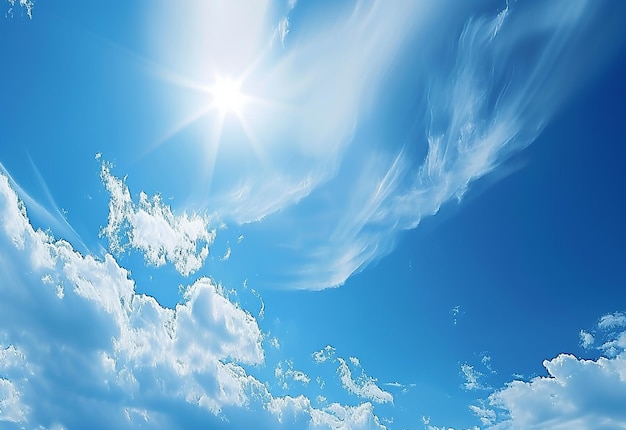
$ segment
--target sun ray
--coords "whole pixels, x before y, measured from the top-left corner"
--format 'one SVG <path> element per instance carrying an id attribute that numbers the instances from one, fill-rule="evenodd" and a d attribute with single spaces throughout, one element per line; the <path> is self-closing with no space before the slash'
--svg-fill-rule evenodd
<path id="1" fill-rule="evenodd" d="M 235 80 L 229 77 L 224 77 L 218 76 L 208 90 L 209 93 L 212 99 L 212 106 L 218 110 L 222 116 L 232 113 L 239 117 L 246 103 L 246 97 L 241 91 L 241 82 Z"/>

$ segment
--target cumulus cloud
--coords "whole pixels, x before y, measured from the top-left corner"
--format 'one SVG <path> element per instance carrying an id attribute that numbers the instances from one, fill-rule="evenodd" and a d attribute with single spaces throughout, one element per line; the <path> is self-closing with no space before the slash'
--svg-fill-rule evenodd
<path id="1" fill-rule="evenodd" d="M 101 258 L 77 253 L 69 242 L 55 239 L 51 234 L 33 228 L 27 216 L 26 207 L 18 198 L 5 175 L 0 174 L 0 342 L 0 420 L 28 428 L 81 428 L 88 427 L 125 428 L 186 428 L 252 414 L 250 407 L 258 404 L 271 418 L 282 419 L 294 409 L 305 427 L 324 428 L 383 428 L 368 402 L 355 407 L 332 404 L 321 409 L 312 407 L 308 398 L 301 396 L 297 402 L 275 396 L 247 370 L 264 364 L 263 335 L 254 316 L 232 301 L 208 278 L 199 278 L 185 288 L 182 301 L 173 309 L 163 307 L 152 297 L 136 293 L 134 282 L 110 253 Z M 287 365 L 282 375 L 306 384 L 309 377 Z"/>
<path id="2" fill-rule="evenodd" d="M 483 425 L 491 429 L 540 429 L 544 428 L 559 429 L 579 428 L 612 429 L 626 427 L 626 413 L 623 407 L 623 400 L 626 396 L 626 332 L 612 329 L 618 327 L 623 328 L 620 311 L 601 317 L 597 325 L 601 335 L 608 336 L 606 342 L 597 349 L 606 354 L 596 359 L 587 359 L 564 353 L 543 362 L 548 376 L 537 376 L 527 381 L 517 380 L 507 383 L 503 388 L 494 391 L 486 398 L 468 407 L 478 417 Z M 593 335 L 583 329 L 580 333 L 582 346 L 589 350 L 593 344 Z M 478 378 L 469 377 L 468 381 L 473 385 L 478 384 Z M 472 375 L 472 368 L 466 373 Z"/>
<path id="3" fill-rule="evenodd" d="M 549 376 L 534 378 L 528 382 L 518 381 L 511 382 L 508 386 L 490 396 L 490 404 L 499 408 L 505 409 L 509 418 L 494 428 L 544 428 L 548 427 L 556 429 L 581 428 L 613 429 L 626 426 L 626 414 L 623 407 L 623 400 L 626 395 L 626 357 L 623 353 L 612 359 L 604 357 L 595 360 L 587 360 L 578 358 L 570 354 L 562 354 L 551 360 L 543 361 Z"/>
<path id="4" fill-rule="evenodd" d="M 12 378 L 4 386 L 15 387 L 15 381 L 21 381 L 21 396 L 32 397 L 39 388 L 54 402 L 51 392 L 60 388 L 62 383 L 85 384 L 84 389 L 97 397 L 110 390 L 120 390 L 128 403 L 137 392 L 152 393 L 154 399 L 171 397 L 200 406 L 213 413 L 219 413 L 223 405 L 242 405 L 246 399 L 237 363 L 260 364 L 264 359 L 259 328 L 253 317 L 220 295 L 216 286 L 208 278 L 201 278 L 185 290 L 184 301 L 173 310 L 161 307 L 153 298 L 134 293 L 134 285 L 126 273 L 109 254 L 102 260 L 79 254 L 66 241 L 57 241 L 40 230 L 34 231 L 25 216 L 25 210 L 9 186 L 6 176 L 0 176 L 0 211 L 3 228 L 1 243 L 3 256 L 0 266 L 2 273 L 2 319 L 3 335 L 13 345 L 4 351 L 2 363 L 4 368 L 9 357 L 28 356 L 31 376 L 24 369 L 22 378 Z M 53 411 L 35 403 L 31 405 L 32 415 L 43 420 Z M 65 295 L 59 296 L 49 281 L 64 286 Z M 48 359 L 56 365 L 55 374 L 48 374 L 52 369 L 45 364 Z M 81 372 L 84 376 L 78 379 L 72 376 L 74 372 Z M 121 409 L 111 417 L 123 418 Z M 11 388 L 12 398 L 17 398 L 17 390 Z M 17 327 L 29 327 L 26 332 Z"/>
<path id="5" fill-rule="evenodd" d="M 446 426 L 441 426 L 432 425 L 431 423 L 431 419 L 430 417 L 422 416 L 421 419 L 425 430 L 455 430 L 454 428 Z M 475 426 L 471 428 L 467 428 L 466 430 L 480 430 L 478 426 Z"/>
<path id="6" fill-rule="evenodd" d="M 209 253 L 209 245 L 214 241 L 215 231 L 210 228 L 209 217 L 196 214 L 189 215 L 185 212 L 178 216 L 174 215 L 170 207 L 164 204 L 158 194 L 150 198 L 142 191 L 139 195 L 139 201 L 136 205 L 132 200 L 130 192 L 125 182 L 111 174 L 111 166 L 107 163 L 102 163 L 101 178 L 110 196 L 108 223 L 102 230 L 102 234 L 107 237 L 112 252 L 119 253 L 128 247 L 141 250 L 147 262 L 158 267 L 170 261 L 181 275 L 186 276 L 200 269 Z M 223 258 L 227 260 L 230 255 L 230 247 Z"/>
<path id="7" fill-rule="evenodd" d="M 6 379 L 0 378 L 0 421 L 5 421 L 17 423 L 23 422 L 25 419 L 25 412 L 27 408 L 21 404 L 19 393 L 13 383 Z"/>
<path id="8" fill-rule="evenodd" d="M 15 181 L 1 162 L 0 165 L 0 173 L 6 176 L 12 189 L 16 191 L 21 201 L 28 206 L 30 216 L 36 218 L 43 225 L 53 230 L 59 236 L 75 244 L 75 246 L 84 251 L 88 250 L 80 236 L 69 223 L 64 215 L 55 202 L 46 184 L 44 179 L 35 164 L 30 160 L 34 175 L 37 179 L 46 197 L 48 204 L 47 206 L 41 203 Z"/>
<path id="9" fill-rule="evenodd" d="M 387 429 L 373 413 L 373 407 L 371 403 L 363 403 L 357 406 L 346 406 L 338 403 L 334 403 L 322 408 L 316 408 L 312 407 L 309 399 L 301 395 L 295 398 L 289 396 L 274 398 L 267 404 L 268 409 L 278 417 L 279 422 L 284 423 L 289 418 L 295 423 L 299 423 L 298 418 L 306 417 L 306 422 L 299 422 L 313 429 L 322 429 L 343 430 L 352 429 L 356 430 L 381 429 Z"/>

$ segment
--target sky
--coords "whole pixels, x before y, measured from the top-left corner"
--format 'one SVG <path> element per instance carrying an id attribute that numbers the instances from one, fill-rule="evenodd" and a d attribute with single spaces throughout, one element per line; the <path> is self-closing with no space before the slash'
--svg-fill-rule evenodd
<path id="1" fill-rule="evenodd" d="M 133 2 L 10 0 L 0 3 L 0 319 L 0 428 L 5 429 L 241 429 L 626 429 L 626 253 L 625 156 L 626 3 L 583 0 L 526 1 L 240 0 L 137 0 Z"/>

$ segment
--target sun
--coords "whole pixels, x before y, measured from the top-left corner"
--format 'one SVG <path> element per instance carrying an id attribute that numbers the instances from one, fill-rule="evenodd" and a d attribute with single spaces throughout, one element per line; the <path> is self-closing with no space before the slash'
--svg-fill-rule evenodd
<path id="1" fill-rule="evenodd" d="M 221 116 L 231 113 L 239 117 L 240 117 L 246 102 L 246 97 L 241 90 L 241 83 L 229 77 L 220 77 L 218 76 L 208 91 L 212 99 L 211 106 L 219 111 Z"/>

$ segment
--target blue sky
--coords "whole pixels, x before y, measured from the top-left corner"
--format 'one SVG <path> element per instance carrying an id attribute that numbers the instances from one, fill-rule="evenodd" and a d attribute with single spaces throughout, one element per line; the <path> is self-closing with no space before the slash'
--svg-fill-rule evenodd
<path id="1" fill-rule="evenodd" d="M 0 109 L 0 428 L 225 428 L 438 429 L 624 428 L 626 389 L 626 241 L 623 162 L 626 127 L 623 119 L 626 7 L 618 3 L 563 0 L 550 2 L 354 1 L 138 1 L 125 4 L 17 0 L 4 3 L 0 25 L 2 53 Z"/>

